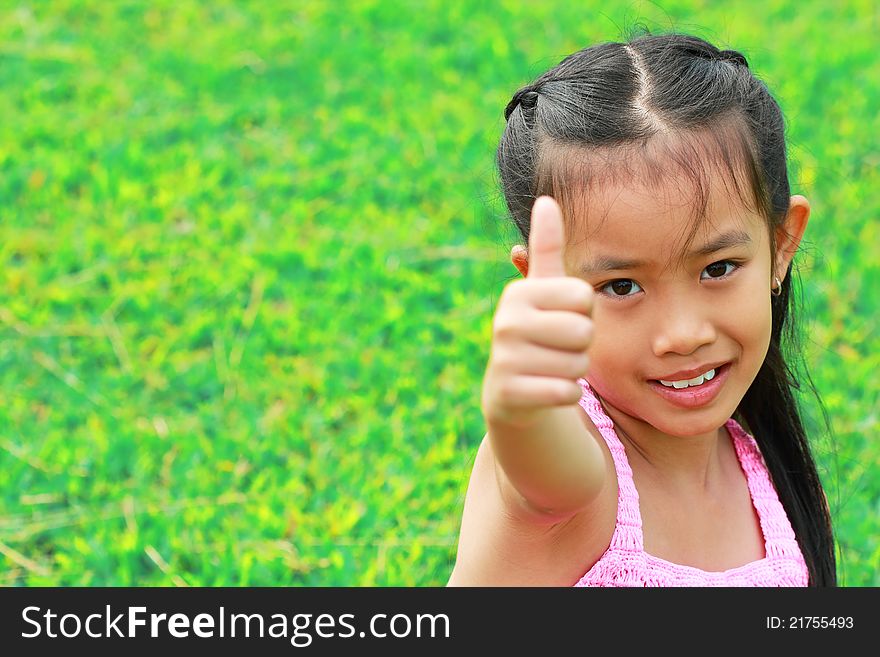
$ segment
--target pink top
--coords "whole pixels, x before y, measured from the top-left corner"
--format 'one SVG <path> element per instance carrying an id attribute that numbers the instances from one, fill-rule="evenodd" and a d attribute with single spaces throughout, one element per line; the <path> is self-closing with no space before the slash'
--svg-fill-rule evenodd
<path id="1" fill-rule="evenodd" d="M 586 380 L 578 379 L 585 391 L 580 403 L 594 423 L 610 449 L 618 478 L 618 502 L 616 526 L 609 546 L 600 558 L 574 586 L 636 587 L 659 586 L 703 587 L 710 586 L 730 587 L 743 586 L 780 587 L 808 586 L 809 574 L 789 520 L 779 500 L 762 455 L 755 440 L 732 418 L 726 422 L 726 427 L 733 438 L 737 455 L 747 480 L 752 502 L 758 514 L 765 544 L 765 558 L 722 572 L 707 572 L 694 567 L 672 563 L 644 552 L 639 496 L 633 482 L 632 473 L 624 448 L 614 429 L 613 422 L 606 414 Z"/>

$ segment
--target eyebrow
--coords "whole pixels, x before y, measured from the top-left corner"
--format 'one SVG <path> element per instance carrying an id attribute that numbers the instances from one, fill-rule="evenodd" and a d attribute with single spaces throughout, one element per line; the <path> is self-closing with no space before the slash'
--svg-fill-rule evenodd
<path id="1" fill-rule="evenodd" d="M 690 252 L 689 257 L 693 258 L 705 256 L 730 247 L 748 245 L 752 243 L 750 235 L 742 230 L 734 229 L 717 236 L 704 245 Z M 631 259 L 599 255 L 592 261 L 582 265 L 579 272 L 583 275 L 591 275 L 608 271 L 634 269 L 650 264 L 649 262 L 635 259 Z"/>

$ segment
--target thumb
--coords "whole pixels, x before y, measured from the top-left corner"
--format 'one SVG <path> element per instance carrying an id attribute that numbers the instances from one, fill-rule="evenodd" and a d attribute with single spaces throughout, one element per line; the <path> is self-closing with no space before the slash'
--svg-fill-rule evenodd
<path id="1" fill-rule="evenodd" d="M 551 196 L 540 196 L 535 202 L 532 209 L 529 239 L 529 263 L 528 278 L 558 277 L 565 276 L 563 256 L 564 235 L 562 214 L 559 205 Z"/>

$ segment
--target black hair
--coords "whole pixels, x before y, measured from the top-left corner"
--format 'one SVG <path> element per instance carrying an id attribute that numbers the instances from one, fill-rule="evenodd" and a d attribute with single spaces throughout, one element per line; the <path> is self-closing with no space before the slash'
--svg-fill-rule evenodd
<path id="1" fill-rule="evenodd" d="M 734 50 L 721 50 L 699 37 L 680 33 L 652 34 L 644 27 L 640 33 L 620 42 L 602 43 L 577 51 L 515 93 L 503 112 L 507 121 L 496 155 L 502 191 L 513 223 L 527 245 L 532 204 L 540 195 L 551 195 L 560 203 L 569 240 L 582 216 L 578 206 L 591 186 L 638 177 L 640 182 L 655 185 L 671 180 L 670 171 L 693 184 L 695 219 L 688 243 L 692 240 L 706 214 L 709 172 L 719 171 L 744 204 L 766 219 L 772 254 L 776 254 L 776 230 L 782 228 L 791 202 L 782 111 L 763 81 L 753 74 L 744 55 Z M 771 296 L 772 329 L 767 358 L 732 416 L 757 440 L 782 504 L 790 520 L 809 571 L 811 586 L 837 586 L 836 565 L 831 516 L 793 391 L 802 389 L 792 362 L 803 357 L 792 312 L 792 260 L 777 296 Z M 818 394 L 804 366 L 804 375 L 817 399 Z M 821 409 L 830 433 L 825 407 Z"/>

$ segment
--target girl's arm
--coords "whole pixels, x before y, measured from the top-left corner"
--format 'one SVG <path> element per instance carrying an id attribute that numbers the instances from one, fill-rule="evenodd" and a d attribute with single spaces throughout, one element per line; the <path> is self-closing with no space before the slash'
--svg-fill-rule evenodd
<path id="1" fill-rule="evenodd" d="M 604 484 L 604 457 L 601 449 L 587 430 L 578 403 L 583 393 L 577 379 L 585 375 L 590 361 L 587 353 L 592 337 L 593 288 L 580 278 L 566 275 L 564 259 L 564 230 L 561 210 L 551 197 L 540 197 L 533 206 L 529 237 L 529 258 L 524 277 L 505 286 L 494 317 L 492 347 L 483 386 L 482 407 L 492 450 L 504 476 L 497 477 L 506 494 L 512 486 L 524 507 L 547 519 L 568 517 L 591 502 Z"/>
<path id="2" fill-rule="evenodd" d="M 556 523 L 567 519 L 590 504 L 603 488 L 605 476 L 605 462 L 602 450 L 588 431 L 581 417 L 583 411 L 576 405 L 546 409 L 533 423 L 526 426 L 515 426 L 489 422 L 488 436 L 496 461 L 498 482 L 505 500 L 510 505 L 519 506 L 518 511 L 536 522 Z"/>

